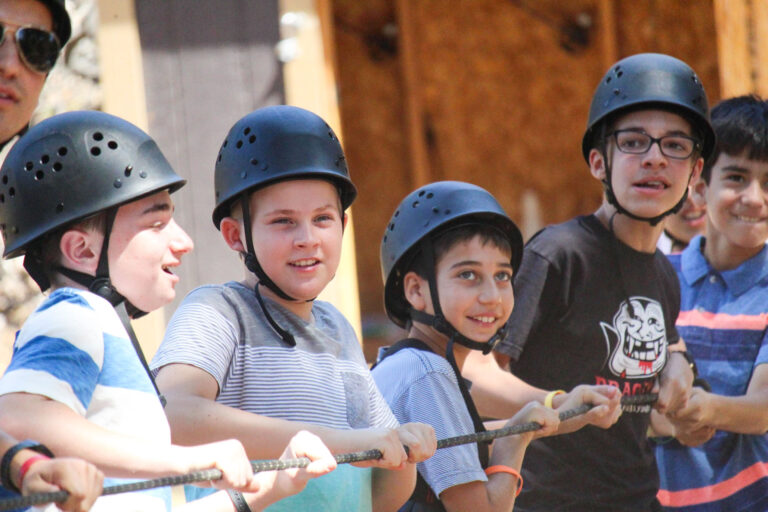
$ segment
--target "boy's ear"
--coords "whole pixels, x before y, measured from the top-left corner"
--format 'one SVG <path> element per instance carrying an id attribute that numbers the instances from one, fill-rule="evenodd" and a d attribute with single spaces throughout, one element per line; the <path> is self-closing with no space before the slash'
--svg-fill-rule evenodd
<path id="1" fill-rule="evenodd" d="M 698 181 L 701 176 L 704 164 L 704 159 L 700 156 L 696 161 L 693 168 L 691 176 L 689 180 L 689 185 L 693 185 Z"/>
<path id="2" fill-rule="evenodd" d="M 693 183 L 691 187 L 691 193 L 690 193 L 692 201 L 699 207 L 706 205 L 706 198 L 707 184 L 705 180 L 701 178 L 697 178 Z"/>
<path id="3" fill-rule="evenodd" d="M 348 220 L 348 215 L 346 212 L 344 214 L 343 212 L 342 227 L 343 232 L 347 226 Z"/>
<path id="4" fill-rule="evenodd" d="M 227 245 L 233 250 L 237 252 L 245 252 L 246 250 L 245 243 L 241 236 L 241 223 L 237 220 L 231 217 L 224 217 L 220 223 L 220 231 Z"/>
<path id="5" fill-rule="evenodd" d="M 605 157 L 602 152 L 594 148 L 590 150 L 590 151 L 588 160 L 591 174 L 597 179 L 601 181 L 606 178 L 606 172 Z"/>
<path id="6" fill-rule="evenodd" d="M 61 264 L 72 269 L 94 274 L 97 268 L 103 237 L 98 236 L 95 232 L 78 229 L 69 229 L 61 237 L 59 244 L 59 248 L 61 255 Z"/>
<path id="7" fill-rule="evenodd" d="M 405 299 L 410 303 L 413 308 L 419 311 L 424 311 L 430 302 L 429 287 L 427 281 L 419 276 L 415 272 L 411 271 L 406 274 L 403 279 L 403 287 Z"/>

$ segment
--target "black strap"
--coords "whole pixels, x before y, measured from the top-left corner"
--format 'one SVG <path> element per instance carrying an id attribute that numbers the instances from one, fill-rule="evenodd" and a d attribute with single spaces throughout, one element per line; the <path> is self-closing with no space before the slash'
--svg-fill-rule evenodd
<path id="1" fill-rule="evenodd" d="M 252 510 L 249 506 L 241 492 L 239 492 L 228 488 L 227 492 L 235 507 L 236 512 L 252 512 Z"/>
<path id="2" fill-rule="evenodd" d="M 115 309 L 131 341 L 135 351 L 151 382 L 164 409 L 167 402 L 157 386 L 154 378 L 148 365 L 136 335 L 131 325 L 129 316 L 124 305 L 122 306 L 116 306 Z"/>
<path id="3" fill-rule="evenodd" d="M 28 449 L 37 452 L 50 458 L 54 458 L 54 454 L 46 447 L 40 443 L 30 440 L 26 440 L 18 443 L 10 448 L 4 453 L 0 462 L 0 482 L 5 488 L 17 493 L 21 492 L 13 482 L 10 472 L 11 462 L 15 455 L 24 449 Z"/>
<path id="4" fill-rule="evenodd" d="M 443 512 L 445 509 L 428 484 L 418 472 L 417 481 L 415 489 L 403 510 Z M 458 383 L 466 407 L 472 419 L 475 432 L 485 432 L 486 430 L 467 387 L 467 380 L 463 378 L 457 366 L 453 352 L 453 337 L 448 342 L 446 353 L 446 358 L 451 366 Z M 378 360 L 371 368 L 372 370 L 385 359 L 404 349 L 411 348 L 427 352 L 436 353 L 427 344 L 420 340 L 413 338 L 407 338 L 397 342 L 386 349 Z M 488 466 L 489 458 L 489 447 L 490 441 L 478 441 L 477 445 L 480 462 L 483 469 Z"/>
<path id="5" fill-rule="evenodd" d="M 289 332 L 282 328 L 272 317 L 268 311 L 261 295 L 259 291 L 259 287 L 262 283 L 258 281 L 254 289 L 255 295 L 265 317 L 270 325 L 285 343 L 292 347 L 296 347 L 296 342 L 294 336 Z"/>

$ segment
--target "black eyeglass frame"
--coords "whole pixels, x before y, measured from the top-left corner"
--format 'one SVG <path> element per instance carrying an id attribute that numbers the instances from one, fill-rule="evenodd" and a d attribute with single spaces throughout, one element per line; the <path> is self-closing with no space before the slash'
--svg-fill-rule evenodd
<path id="1" fill-rule="evenodd" d="M 691 136 L 683 134 L 667 135 L 657 138 L 650 135 L 644 131 L 632 128 L 615 130 L 604 135 L 606 139 L 612 137 L 619 151 L 626 154 L 641 155 L 647 153 L 651 148 L 656 143 L 661 153 L 666 157 L 677 160 L 686 160 L 696 153 L 701 153 L 702 147 L 702 142 Z M 618 138 L 621 133 L 633 133 L 647 138 L 649 142 L 646 148 L 642 150 L 630 151 L 621 148 Z M 673 138 L 690 140 L 693 144 L 691 151 L 685 156 L 670 155 L 666 152 L 662 143 L 663 140 Z"/>
<path id="2" fill-rule="evenodd" d="M 16 26 L 0 21 L 0 46 L 5 44 L 8 32 L 13 33 L 14 44 L 20 59 L 26 67 L 35 72 L 43 74 L 47 74 L 54 66 L 61 50 L 61 45 L 58 37 L 54 32 L 45 30 L 38 27 L 26 25 L 22 26 Z M 24 31 L 32 31 L 46 36 L 49 42 L 55 44 L 55 51 L 48 55 L 41 57 L 39 63 L 35 63 L 28 54 L 29 50 L 24 47 L 20 39 L 25 39 Z"/>

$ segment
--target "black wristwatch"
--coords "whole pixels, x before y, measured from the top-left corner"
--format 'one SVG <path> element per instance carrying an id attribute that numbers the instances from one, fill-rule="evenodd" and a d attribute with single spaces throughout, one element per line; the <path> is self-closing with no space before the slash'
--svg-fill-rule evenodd
<path id="1" fill-rule="evenodd" d="M 682 350 L 684 351 L 670 351 L 670 355 L 676 353 L 682 355 L 686 360 L 693 373 L 695 380 L 698 376 L 698 370 L 694 359 L 689 352 Z"/>
<path id="2" fill-rule="evenodd" d="M 671 351 L 670 354 L 675 353 L 679 353 L 685 358 L 691 369 L 694 377 L 693 386 L 701 388 L 708 392 L 711 392 L 711 387 L 708 382 L 704 378 L 699 376 L 699 373 L 694 359 L 692 355 L 686 351 Z"/>
<path id="3" fill-rule="evenodd" d="M 42 444 L 32 440 L 26 440 L 18 443 L 7 450 L 0 460 L 0 481 L 4 487 L 15 492 L 20 493 L 20 491 L 13 482 L 10 474 L 11 462 L 15 455 L 22 450 L 27 449 L 37 452 L 53 459 L 54 454 L 46 447 Z"/>

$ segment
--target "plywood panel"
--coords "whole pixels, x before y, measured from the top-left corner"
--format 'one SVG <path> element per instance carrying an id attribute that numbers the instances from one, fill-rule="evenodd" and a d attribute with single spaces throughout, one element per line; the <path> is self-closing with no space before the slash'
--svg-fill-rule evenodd
<path id="1" fill-rule="evenodd" d="M 246 0 L 203 0 L 192 2 L 181 0 L 137 0 L 137 12 L 143 55 L 148 110 L 149 130 L 178 172 L 189 180 L 187 186 L 174 196 L 179 221 L 196 242 L 195 252 L 186 257 L 179 271 L 181 277 L 176 302 L 198 284 L 242 278 L 242 271 L 236 255 L 226 247 L 210 219 L 214 203 L 213 182 L 213 167 L 220 144 L 233 123 L 247 113 L 261 106 L 283 102 L 282 73 L 273 49 L 279 38 L 277 0 L 253 2 Z"/>
<path id="2" fill-rule="evenodd" d="M 492 191 L 528 236 L 543 223 L 552 223 L 595 210 L 601 200 L 601 187 L 589 174 L 579 149 L 592 93 L 608 65 L 618 58 L 639 52 L 663 51 L 691 63 L 701 76 L 713 100 L 717 99 L 718 79 L 712 1 L 688 2 L 681 0 L 634 2 L 630 0 L 536 0 L 421 0 L 417 2 L 390 0 L 334 0 L 340 101 L 347 153 L 361 195 L 355 208 L 361 301 L 364 325 L 383 312 L 378 257 L 379 242 L 390 213 L 406 193 L 425 180 L 454 179 L 474 182 Z M 399 23 L 399 38 L 386 45 L 386 26 Z M 426 165 L 420 166 L 421 155 L 411 153 L 415 144 L 426 153 Z"/>

